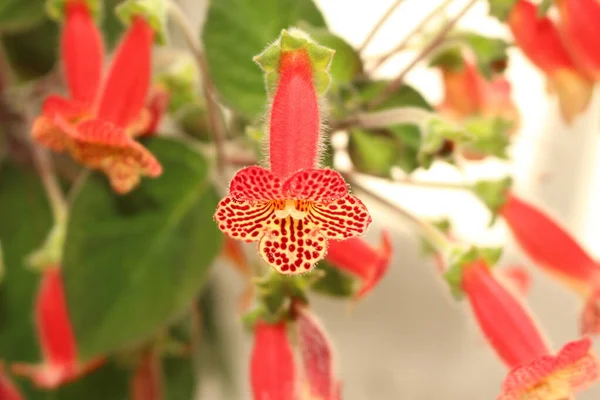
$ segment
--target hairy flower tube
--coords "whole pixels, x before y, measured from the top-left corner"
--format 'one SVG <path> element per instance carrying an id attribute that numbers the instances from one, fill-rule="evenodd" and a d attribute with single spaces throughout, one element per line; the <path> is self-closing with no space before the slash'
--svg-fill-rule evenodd
<path id="1" fill-rule="evenodd" d="M 319 169 L 320 113 L 315 80 L 318 72 L 315 66 L 323 62 L 313 58 L 307 49 L 312 49 L 323 54 L 327 67 L 331 59 L 331 52 L 314 44 L 303 37 L 294 37 L 284 31 L 280 40 L 265 51 L 270 57 L 275 50 L 277 57 L 271 57 L 271 63 L 276 63 L 277 81 L 272 99 L 269 120 L 269 169 L 253 166 L 240 170 L 231 181 L 228 195 L 219 203 L 214 217 L 220 229 L 233 239 L 258 242 L 259 253 L 265 262 L 282 274 L 295 274 L 309 272 L 316 263 L 325 256 L 329 240 L 345 240 L 363 235 L 371 221 L 368 210 L 358 198 L 349 194 L 347 184 L 340 174 L 330 169 Z M 273 75 L 272 71 L 266 75 L 268 84 Z M 261 64 L 266 72 L 274 67 Z"/>
<path id="2" fill-rule="evenodd" d="M 592 341 L 587 338 L 568 343 L 558 353 L 553 354 L 540 330 L 525 306 L 514 294 L 495 279 L 488 266 L 483 260 L 478 260 L 463 266 L 461 287 L 468 299 L 475 317 L 486 338 L 501 360 L 511 369 L 503 384 L 498 400 L 560 400 L 573 398 L 573 394 L 582 390 L 598 380 L 600 374 L 598 360 L 591 352 Z"/>
<path id="3" fill-rule="evenodd" d="M 572 236 L 554 220 L 540 210 L 509 192 L 505 202 L 499 213 L 503 217 L 519 245 L 532 261 L 550 275 L 558 279 L 583 297 L 586 303 L 582 319 L 582 329 L 584 333 L 600 333 L 600 264 L 590 256 Z"/>
<path id="4" fill-rule="evenodd" d="M 383 277 L 388 269 L 392 252 L 392 245 L 390 236 L 388 232 L 383 231 L 381 235 L 381 244 L 379 248 L 375 248 L 361 238 L 355 238 L 337 242 L 333 240 L 329 245 L 329 249 L 325 259 L 339 269 L 350 273 L 358 277 L 363 281 L 363 285 L 356 294 L 357 299 L 364 298 L 379 282 Z"/>
<path id="5" fill-rule="evenodd" d="M 67 0 L 66 5 L 66 22 L 62 33 L 61 52 L 69 94 L 68 98 L 52 95 L 46 98 L 42 107 L 42 113 L 34 122 L 31 133 L 37 142 L 57 152 L 69 152 L 76 161 L 92 169 L 101 170 L 107 175 L 114 190 L 119 193 L 126 193 L 138 184 L 141 176 L 158 177 L 162 172 L 162 168 L 152 154 L 132 138 L 146 131 L 152 122 L 150 114 L 144 106 L 150 82 L 151 54 L 154 32 L 142 16 L 135 17 L 117 50 L 108 73 L 101 85 L 103 62 L 103 46 L 100 34 L 92 19 L 86 4 L 80 0 Z"/>
<path id="6" fill-rule="evenodd" d="M 285 322 L 280 322 L 276 324 L 269 324 L 259 320 L 255 325 L 254 332 L 255 338 L 252 352 L 250 369 L 252 390 L 255 400 L 270 400 L 274 399 L 287 400 L 296 400 L 297 389 L 296 384 L 296 373 L 293 353 L 287 335 Z"/>
<path id="7" fill-rule="evenodd" d="M 580 71 L 562 41 L 558 30 L 553 21 L 546 17 L 538 18 L 536 5 L 526 0 L 518 0 L 509 16 L 508 23 L 517 44 L 528 58 L 547 75 L 551 88 L 557 91 L 562 116 L 567 122 L 571 122 L 574 118 L 588 107 L 593 89 L 593 81 L 585 74 Z"/>
<path id="8" fill-rule="evenodd" d="M 600 80 L 600 26 L 597 21 L 600 21 L 600 3 L 596 0 L 558 0 L 556 3 L 560 12 L 560 23 L 559 27 L 571 54 L 579 66 L 588 74 L 596 80 Z"/>
<path id="9" fill-rule="evenodd" d="M 29 377 L 37 386 L 45 388 L 54 388 L 75 379 L 100 365 L 103 360 L 95 360 L 85 365 L 81 365 L 77 358 L 77 347 L 73 330 L 68 314 L 64 292 L 60 268 L 51 265 L 44 270 L 35 304 L 35 324 L 44 362 L 38 365 L 13 364 L 13 370 L 15 374 Z"/>

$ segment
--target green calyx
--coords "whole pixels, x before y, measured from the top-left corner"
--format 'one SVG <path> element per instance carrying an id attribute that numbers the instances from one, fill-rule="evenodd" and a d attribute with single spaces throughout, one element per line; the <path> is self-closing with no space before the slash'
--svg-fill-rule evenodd
<path id="1" fill-rule="evenodd" d="M 485 204 L 492 214 L 492 218 L 490 224 L 494 223 L 499 212 L 506 202 L 508 193 L 512 185 L 512 177 L 506 177 L 498 180 L 482 180 L 475 183 L 471 188 L 472 192 Z"/>
<path id="2" fill-rule="evenodd" d="M 501 257 L 503 249 L 501 247 L 497 248 L 493 247 L 473 247 L 465 248 L 456 247 L 449 253 L 447 263 L 448 267 L 443 275 L 446 282 L 449 286 L 452 295 L 458 300 L 462 299 L 464 295 L 462 284 L 464 269 L 478 260 L 483 260 L 489 268 L 493 267 Z"/>
<path id="3" fill-rule="evenodd" d="M 168 7 L 168 0 L 127 0 L 116 8 L 117 15 L 124 24 L 128 25 L 132 23 L 134 17 L 141 16 L 150 25 L 156 34 L 156 39 L 159 44 L 165 44 L 167 40 L 167 32 L 166 19 Z"/>
<path id="4" fill-rule="evenodd" d="M 28 256 L 27 261 L 30 267 L 35 270 L 41 271 L 51 265 L 58 265 L 61 263 L 66 232 L 66 222 L 59 222 L 52 229 L 41 247 Z"/>
<path id="5" fill-rule="evenodd" d="M 49 17 L 57 22 L 61 22 L 65 19 L 66 9 L 68 3 L 78 3 L 86 5 L 95 20 L 99 20 L 101 18 L 102 10 L 102 5 L 101 1 L 97 0 L 46 0 L 46 11 Z"/>
<path id="6" fill-rule="evenodd" d="M 312 66 L 313 80 L 316 92 L 320 95 L 325 94 L 331 82 L 331 78 L 329 70 L 335 51 L 327 47 L 319 45 L 311 39 L 309 35 L 298 29 L 293 28 L 289 30 L 282 30 L 279 38 L 253 59 L 265 72 L 265 81 L 268 93 L 271 97 L 276 90 L 279 76 L 278 72 L 281 55 L 287 52 L 306 51 L 310 58 Z"/>

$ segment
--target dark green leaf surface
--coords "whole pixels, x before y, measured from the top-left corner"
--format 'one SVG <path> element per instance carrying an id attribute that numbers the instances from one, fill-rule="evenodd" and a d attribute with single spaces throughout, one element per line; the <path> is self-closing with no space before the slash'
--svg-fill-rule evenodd
<path id="1" fill-rule="evenodd" d="M 190 304 L 202 285 L 209 267 L 220 250 L 221 237 L 212 217 L 219 199 L 209 180 L 207 163 L 203 157 L 179 141 L 157 138 L 147 141 L 148 149 L 153 152 L 163 165 L 164 173 L 159 179 L 144 179 L 141 186 L 128 195 L 120 196 L 112 193 L 104 176 L 94 175 L 85 184 L 74 202 L 68 228 L 64 259 L 64 276 L 67 299 L 82 358 L 88 359 L 96 355 L 110 352 L 148 338 Z"/>
<path id="2" fill-rule="evenodd" d="M 253 118 L 264 112 L 266 100 L 263 75 L 260 68 L 251 59 L 258 54 L 267 46 L 278 38 L 282 29 L 296 26 L 301 20 L 317 27 L 325 27 L 325 22 L 320 12 L 311 0 L 212 0 L 202 36 L 205 47 L 207 61 L 213 81 L 224 102 L 247 117 Z"/>
<path id="3" fill-rule="evenodd" d="M 44 0 L 0 0 L 0 33 L 14 33 L 29 29 L 42 21 L 45 15 L 45 11 Z"/>

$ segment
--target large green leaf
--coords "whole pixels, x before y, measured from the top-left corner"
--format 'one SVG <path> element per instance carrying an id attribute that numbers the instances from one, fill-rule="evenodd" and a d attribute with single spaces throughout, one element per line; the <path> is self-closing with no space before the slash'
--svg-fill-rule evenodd
<path id="1" fill-rule="evenodd" d="M 261 70 L 251 59 L 258 54 L 270 43 L 278 39 L 281 29 L 297 25 L 301 20 L 317 27 L 325 27 L 324 18 L 311 0 L 212 0 L 203 33 L 206 56 L 212 79 L 224 102 L 246 116 L 252 118 L 263 112 L 266 101 L 266 94 Z"/>
<path id="2" fill-rule="evenodd" d="M 43 188 L 35 172 L 20 169 L 13 165 L 5 163 L 0 168 L 0 240 L 4 255 L 5 277 L 0 286 L 0 359 L 9 362 L 17 361 L 32 362 L 39 360 L 38 347 L 33 325 L 33 304 L 39 278 L 38 273 L 26 268 L 26 257 L 40 246 L 51 228 L 52 218 Z"/>
<path id="3" fill-rule="evenodd" d="M 0 33 L 10 32 L 12 33 L 22 31 L 30 28 L 43 20 L 45 13 L 44 0 L 0 0 Z"/>
<path id="4" fill-rule="evenodd" d="M 99 354 L 108 353 L 148 338 L 190 304 L 202 285 L 209 267 L 220 250 L 221 236 L 212 218 L 219 197 L 210 183 L 207 163 L 201 155 L 180 142 L 161 138 L 153 138 L 146 143 L 163 165 L 164 173 L 159 179 L 145 179 L 139 188 L 123 197 L 112 192 L 103 176 L 95 175 L 85 183 L 73 205 L 67 234 L 64 258 L 64 276 L 67 299 L 81 355 L 85 360 Z"/>

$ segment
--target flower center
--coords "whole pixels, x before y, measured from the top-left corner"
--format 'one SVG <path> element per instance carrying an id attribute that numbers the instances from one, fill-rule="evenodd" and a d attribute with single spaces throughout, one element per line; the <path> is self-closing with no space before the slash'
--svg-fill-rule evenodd
<path id="1" fill-rule="evenodd" d="M 296 202 L 293 200 L 286 200 L 285 203 L 284 208 L 279 210 L 275 210 L 275 217 L 283 219 L 290 215 L 293 219 L 300 220 L 306 218 L 307 212 L 305 211 L 301 211 L 296 208 Z"/>

